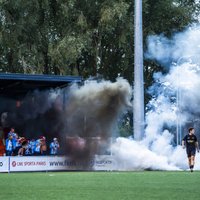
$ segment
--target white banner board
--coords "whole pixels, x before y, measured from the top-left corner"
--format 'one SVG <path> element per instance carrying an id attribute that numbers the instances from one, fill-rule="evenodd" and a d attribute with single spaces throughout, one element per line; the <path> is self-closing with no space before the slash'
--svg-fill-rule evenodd
<path id="1" fill-rule="evenodd" d="M 104 155 L 100 155 L 102 156 L 95 156 L 95 158 L 87 163 L 83 161 L 73 161 L 68 158 L 69 157 L 61 156 L 24 156 L 20 157 L 16 156 L 6 157 L 0 157 L 2 160 L 0 163 L 3 166 L 0 166 L 0 172 L 10 172 L 31 171 L 52 171 L 73 170 L 85 170 L 90 169 L 88 170 L 103 171 L 110 171 L 114 169 L 115 164 L 114 159 L 110 156 Z"/>
<path id="2" fill-rule="evenodd" d="M 10 157 L 10 172 L 15 171 L 46 171 L 47 169 L 47 161 L 46 157 L 42 157 L 28 156 L 24 157 L 12 156 L 14 157 Z"/>
<path id="3" fill-rule="evenodd" d="M 115 170 L 116 163 L 113 157 L 108 155 L 96 155 L 95 157 L 93 169 L 96 171 L 110 171 Z"/>
<path id="4" fill-rule="evenodd" d="M 0 172 L 8 172 L 9 170 L 9 157 L 3 156 L 1 157 L 0 155 Z"/>

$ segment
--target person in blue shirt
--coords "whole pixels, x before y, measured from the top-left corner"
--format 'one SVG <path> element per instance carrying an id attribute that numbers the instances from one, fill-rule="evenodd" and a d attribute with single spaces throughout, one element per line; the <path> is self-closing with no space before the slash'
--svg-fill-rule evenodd
<path id="1" fill-rule="evenodd" d="M 25 148 L 25 153 L 24 151 L 25 156 L 31 156 L 32 154 L 31 145 L 29 140 L 28 139 L 27 144 Z"/>
<path id="2" fill-rule="evenodd" d="M 41 155 L 41 143 L 40 139 L 37 139 L 35 142 L 34 156 L 35 155 Z"/>
<path id="3" fill-rule="evenodd" d="M 19 137 L 17 133 L 15 133 L 12 140 L 13 146 L 13 154 L 14 156 L 18 155 L 18 152 L 19 150 L 22 146 L 20 142 L 19 141 Z"/>
<path id="4" fill-rule="evenodd" d="M 15 133 L 16 135 L 15 130 L 14 128 L 11 128 L 9 133 L 8 134 L 8 138 L 10 136 L 15 137 Z"/>
<path id="5" fill-rule="evenodd" d="M 52 142 L 50 144 L 50 155 L 57 155 L 58 154 L 58 150 L 60 147 L 59 143 L 57 138 L 54 138 Z"/>
<path id="6" fill-rule="evenodd" d="M 35 139 L 31 139 L 30 143 L 29 141 L 31 151 L 31 155 L 34 155 L 35 150 L 36 146 L 36 142 Z"/>
<path id="7" fill-rule="evenodd" d="M 13 145 L 12 138 L 14 138 L 10 135 L 6 140 L 6 156 L 11 156 L 13 152 Z"/>

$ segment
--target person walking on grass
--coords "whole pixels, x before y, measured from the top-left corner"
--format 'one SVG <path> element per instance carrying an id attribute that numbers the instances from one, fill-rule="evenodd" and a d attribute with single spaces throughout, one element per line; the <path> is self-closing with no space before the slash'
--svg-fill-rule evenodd
<path id="1" fill-rule="evenodd" d="M 195 159 L 196 149 L 198 153 L 199 151 L 199 146 L 197 138 L 195 134 L 193 133 L 195 133 L 195 129 L 192 127 L 188 129 L 188 133 L 182 140 L 182 147 L 185 148 L 186 148 L 186 152 L 187 154 L 189 167 L 191 172 L 193 172 L 193 170 L 195 162 Z"/>

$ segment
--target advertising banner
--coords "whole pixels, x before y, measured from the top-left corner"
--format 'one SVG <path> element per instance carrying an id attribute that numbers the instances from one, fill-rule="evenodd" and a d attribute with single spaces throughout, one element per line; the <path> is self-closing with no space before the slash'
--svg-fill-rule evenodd
<path id="1" fill-rule="evenodd" d="M 107 171 L 113 170 L 114 166 L 114 161 L 112 157 L 110 156 L 105 156 L 101 155 L 103 156 L 97 156 L 92 160 L 87 162 L 81 161 L 73 161 L 71 160 L 67 157 L 63 156 L 38 156 L 10 157 L 10 164 L 9 168 L 10 172 L 25 171 L 52 171 L 73 170 L 88 170 L 86 169 L 99 171 L 102 170 Z"/>
<path id="2" fill-rule="evenodd" d="M 114 158 L 113 160 L 112 156 L 104 155 L 97 155 L 99 156 L 95 156 L 95 158 L 87 162 L 83 160 L 81 161 L 73 161 L 66 157 L 49 157 L 47 163 L 48 161 L 48 169 L 49 171 L 56 170 L 92 170 L 101 171 L 99 170 L 107 171 L 105 170 L 109 171 L 113 170 L 115 165 Z"/>
<path id="3" fill-rule="evenodd" d="M 0 155 L 0 172 L 8 172 L 9 170 L 9 157 L 3 156 L 1 157 Z"/>
<path id="4" fill-rule="evenodd" d="M 110 171 L 114 170 L 116 165 L 115 166 L 115 161 L 113 157 L 109 155 L 96 155 L 95 157 L 95 161 L 93 169 L 96 171 Z"/>
<path id="5" fill-rule="evenodd" d="M 11 173 L 13 171 L 46 171 L 48 167 L 47 164 L 47 159 L 46 157 L 38 156 L 39 157 L 33 156 L 28 156 L 24 157 L 22 156 L 20 157 L 16 156 L 12 156 L 14 157 L 10 157 L 10 169 Z"/>

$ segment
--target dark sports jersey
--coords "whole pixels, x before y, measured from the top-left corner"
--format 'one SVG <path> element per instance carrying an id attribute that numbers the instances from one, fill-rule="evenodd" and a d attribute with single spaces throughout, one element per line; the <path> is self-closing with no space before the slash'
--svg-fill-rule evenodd
<path id="1" fill-rule="evenodd" d="M 196 144 L 195 143 L 197 142 L 197 138 L 196 135 L 192 134 L 192 135 L 187 134 L 183 139 L 183 141 L 185 141 L 186 148 L 191 149 L 195 149 L 196 148 Z"/>

